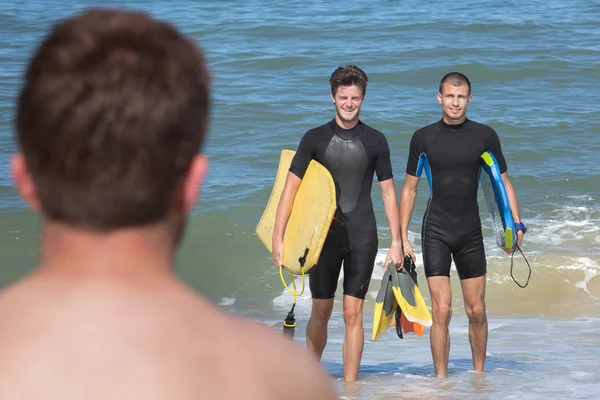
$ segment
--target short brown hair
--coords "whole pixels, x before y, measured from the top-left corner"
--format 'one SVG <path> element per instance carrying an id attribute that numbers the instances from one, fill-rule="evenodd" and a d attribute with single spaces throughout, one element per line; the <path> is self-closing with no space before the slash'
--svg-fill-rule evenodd
<path id="1" fill-rule="evenodd" d="M 330 78 L 331 93 L 334 97 L 337 92 L 337 89 L 341 86 L 350 86 L 355 85 L 361 89 L 363 97 L 365 97 L 368 79 L 364 71 L 354 65 L 347 65 L 343 67 L 338 67 L 332 74 Z"/>
<path id="2" fill-rule="evenodd" d="M 464 74 L 457 72 L 450 72 L 445 75 L 441 80 L 439 86 L 439 93 L 441 94 L 443 90 L 443 85 L 448 82 L 452 84 L 452 85 L 456 87 L 461 86 L 465 84 L 468 86 L 468 94 L 471 95 L 471 84 L 468 78 Z"/>
<path id="3" fill-rule="evenodd" d="M 201 149 L 208 120 L 210 101 L 210 79 L 201 49 L 170 25 L 138 12 L 91 9 L 56 24 L 34 55 L 24 77 L 24 85 L 19 96 L 16 120 L 17 139 L 28 169 L 33 179 L 44 215 L 49 219 L 86 229 L 108 231 L 119 228 L 146 225 L 158 222 L 168 215 L 179 187 L 195 154 Z"/>

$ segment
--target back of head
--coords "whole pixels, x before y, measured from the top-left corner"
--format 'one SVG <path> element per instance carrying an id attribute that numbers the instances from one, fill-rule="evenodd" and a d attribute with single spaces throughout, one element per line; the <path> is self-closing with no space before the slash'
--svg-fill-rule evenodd
<path id="1" fill-rule="evenodd" d="M 450 72 L 445 75 L 441 80 L 439 86 L 439 93 L 443 93 L 443 84 L 448 83 L 456 87 L 461 86 L 466 84 L 468 87 L 468 94 L 471 95 L 471 84 L 467 76 L 459 72 Z"/>
<path id="2" fill-rule="evenodd" d="M 354 65 L 345 65 L 347 66 L 337 68 L 332 74 L 330 78 L 331 93 L 334 97 L 339 87 L 356 86 L 361 89 L 363 97 L 365 96 L 368 82 L 368 77 L 364 71 Z"/>
<path id="3" fill-rule="evenodd" d="M 27 69 L 18 102 L 16 124 L 17 138 L 28 171 L 33 181 L 43 214 L 50 220 L 89 230 L 106 231 L 155 223 L 166 217 L 193 158 L 201 148 L 208 120 L 209 104 L 209 76 L 201 50 L 171 26 L 138 12 L 93 9 L 58 23 L 41 44 Z"/>

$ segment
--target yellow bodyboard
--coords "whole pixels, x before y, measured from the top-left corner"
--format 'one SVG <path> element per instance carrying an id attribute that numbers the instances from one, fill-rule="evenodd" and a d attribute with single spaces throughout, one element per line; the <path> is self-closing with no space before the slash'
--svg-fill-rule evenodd
<path id="1" fill-rule="evenodd" d="M 302 270 L 301 259 L 305 257 L 304 268 L 305 273 L 315 266 L 318 260 L 336 210 L 336 197 L 335 186 L 332 176 L 326 168 L 313 159 L 309 165 L 296 194 L 289 219 L 284 232 L 284 267 L 294 274 L 301 274 Z M 282 150 L 277 173 L 268 203 L 255 229 L 256 234 L 268 250 L 272 254 L 272 237 L 275 219 L 280 198 L 285 185 L 287 175 L 295 152 L 288 150 Z"/>

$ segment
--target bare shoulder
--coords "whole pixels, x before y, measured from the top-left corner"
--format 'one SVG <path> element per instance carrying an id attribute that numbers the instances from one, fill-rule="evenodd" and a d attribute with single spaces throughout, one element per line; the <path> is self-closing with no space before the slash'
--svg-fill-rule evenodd
<path id="1" fill-rule="evenodd" d="M 234 343 L 240 355 L 245 354 L 241 362 L 251 369 L 258 379 L 263 379 L 270 382 L 271 389 L 280 391 L 282 398 L 302 400 L 303 399 L 337 399 L 332 380 L 316 358 L 298 343 L 262 323 L 241 317 L 223 313 L 223 318 L 230 320 L 237 328 L 231 331 L 230 343 Z"/>
<path id="2" fill-rule="evenodd" d="M 332 380 L 315 357 L 298 343 L 260 322 L 227 312 L 200 296 L 193 295 L 194 299 L 190 301 L 190 308 L 186 308 L 187 318 L 196 320 L 191 324 L 196 327 L 193 337 L 203 337 L 204 345 L 196 348 L 201 351 L 203 360 L 210 359 L 214 370 L 226 370 L 228 375 L 236 377 L 236 382 L 251 392 L 265 392 L 264 398 L 284 398 L 292 400 L 315 399 L 322 400 L 337 399 Z"/>
<path id="3" fill-rule="evenodd" d="M 0 376 L 0 396 L 26 387 L 45 388 L 52 382 L 56 395 L 75 390 L 100 396 L 111 390 L 114 398 L 147 398 L 151 392 L 153 398 L 198 398 L 295 399 L 336 399 L 332 382 L 316 360 L 300 346 L 264 324 L 228 313 L 184 286 L 169 284 L 132 289 L 131 285 L 86 284 L 68 285 L 29 280 L 0 292 L 0 315 L 6 326 L 0 333 L 0 370 L 11 372 Z M 72 365 L 85 366 L 86 374 L 79 377 L 75 386 L 72 377 Z M 115 379 L 119 381 L 121 393 L 117 396 L 114 392 Z M 122 374 L 115 376 L 114 365 L 121 365 Z M 32 393 L 27 398 L 40 398 L 39 393 Z M 37 382 L 33 386 L 25 382 Z M 177 396 L 173 393 L 190 394 Z"/>

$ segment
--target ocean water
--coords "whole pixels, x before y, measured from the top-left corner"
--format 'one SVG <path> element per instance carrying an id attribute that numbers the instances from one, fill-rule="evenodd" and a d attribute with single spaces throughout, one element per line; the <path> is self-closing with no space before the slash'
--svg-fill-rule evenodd
<path id="1" fill-rule="evenodd" d="M 389 140 L 398 193 L 402 187 L 410 137 L 415 130 L 440 118 L 440 110 L 435 97 L 440 77 L 453 69 L 466 73 L 473 83 L 473 99 L 468 112 L 470 118 L 492 126 L 500 136 L 524 222 L 530 227 L 522 247 L 532 267 L 531 283 L 523 290 L 510 278 L 510 258 L 496 248 L 481 196 L 481 207 L 489 266 L 487 303 L 490 328 L 486 374 L 472 373 L 466 320 L 456 274 L 453 278 L 452 344 L 448 379 L 434 379 L 428 334 L 397 339 L 392 329 L 374 344 L 370 339 L 374 296 L 378 290 L 389 239 L 378 185 L 374 182 L 373 193 L 381 246 L 365 308 L 366 345 L 358 383 L 351 385 L 342 383 L 341 345 L 344 331 L 338 298 L 322 363 L 335 380 L 342 399 L 428 398 L 596 398 L 600 385 L 600 168 L 600 110 L 597 85 L 600 80 L 600 0 L 443 1 L 375 1 L 350 3 L 249 1 L 107 1 L 21 0 L 0 2 L 0 284 L 5 285 L 31 271 L 38 258 L 38 221 L 13 191 L 9 168 L 10 155 L 15 149 L 13 137 L 14 103 L 26 61 L 54 21 L 88 6 L 106 5 L 141 9 L 175 24 L 204 47 L 214 81 L 212 120 L 207 147 L 211 167 L 178 259 L 177 271 L 183 279 L 225 310 L 264 322 L 278 331 L 291 302 L 269 257 L 253 231 L 269 196 L 281 149 L 295 149 L 302 133 L 333 118 L 327 78 L 337 66 L 352 63 L 367 71 L 369 83 L 361 120 L 385 133 Z M 427 302 L 431 303 L 422 271 L 419 229 L 428 194 L 427 184 L 421 183 L 409 235 L 418 256 L 419 279 Z M 298 301 L 296 340 L 303 345 L 305 324 L 311 311 L 309 290 Z M 528 271 L 522 258 L 515 256 L 514 276 L 523 283 Z"/>

